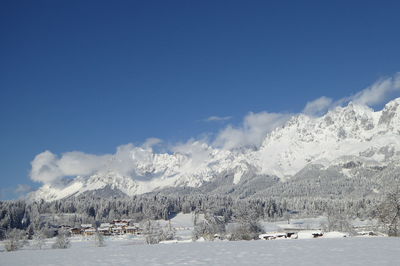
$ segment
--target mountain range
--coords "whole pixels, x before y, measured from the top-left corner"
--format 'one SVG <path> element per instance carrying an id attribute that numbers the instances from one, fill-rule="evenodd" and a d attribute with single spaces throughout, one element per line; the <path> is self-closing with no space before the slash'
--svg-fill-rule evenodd
<path id="1" fill-rule="evenodd" d="M 151 148 L 135 147 L 129 150 L 129 163 L 132 170 L 128 172 L 105 168 L 95 173 L 67 178 L 53 184 L 46 184 L 28 196 L 32 200 L 42 199 L 49 201 L 75 196 L 89 194 L 104 196 L 130 196 L 159 191 L 170 191 L 174 193 L 183 193 L 190 191 L 199 191 L 203 193 L 221 193 L 237 195 L 241 197 L 269 195 L 276 196 L 324 196 L 341 195 L 361 197 L 378 194 L 398 182 L 400 166 L 400 98 L 388 102 L 381 111 L 376 111 L 366 106 L 350 103 L 344 107 L 340 106 L 319 117 L 314 117 L 303 114 L 294 115 L 282 126 L 267 134 L 260 146 L 227 150 L 199 141 L 192 144 L 197 152 L 156 153 Z"/>

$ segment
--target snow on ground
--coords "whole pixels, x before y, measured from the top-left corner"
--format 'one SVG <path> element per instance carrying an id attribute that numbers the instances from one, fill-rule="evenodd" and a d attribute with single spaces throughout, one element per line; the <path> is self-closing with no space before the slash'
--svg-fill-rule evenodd
<path id="1" fill-rule="evenodd" d="M 247 241 L 227 242 L 223 241 L 213 242 L 180 243 L 167 245 L 160 244 L 156 245 L 141 245 L 133 240 L 112 240 L 106 241 L 107 247 L 95 247 L 92 241 L 73 242 L 71 249 L 59 250 L 22 250 L 14 252 L 0 252 L 0 265 L 89 265 L 204 265 L 267 265 L 271 264 L 282 265 L 399 265 L 400 255 L 400 238 L 374 237 L 376 238 L 349 238 L 271 241 Z"/>

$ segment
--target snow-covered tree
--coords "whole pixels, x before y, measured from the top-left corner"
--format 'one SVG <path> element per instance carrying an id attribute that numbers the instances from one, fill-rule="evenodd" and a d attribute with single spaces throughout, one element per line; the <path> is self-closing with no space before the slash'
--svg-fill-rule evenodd
<path id="1" fill-rule="evenodd" d="M 173 240 L 175 237 L 176 231 L 174 227 L 172 225 L 170 220 L 169 220 L 167 225 L 163 228 L 162 233 L 162 237 L 161 235 L 162 240 Z"/>
<path id="2" fill-rule="evenodd" d="M 52 246 L 53 249 L 65 249 L 70 247 L 71 245 L 70 240 L 68 234 L 68 232 L 64 230 L 60 230 L 56 238 L 56 241 Z"/>
<path id="3" fill-rule="evenodd" d="M 7 233 L 7 239 L 4 244 L 6 251 L 13 251 L 17 250 L 21 248 L 28 243 L 26 239 L 26 235 L 25 231 L 17 229 L 13 229 Z"/>
<path id="4" fill-rule="evenodd" d="M 385 229 L 386 229 L 389 236 L 400 236 L 400 186 L 396 190 L 388 193 L 382 203 L 378 207 L 377 213 L 377 217 Z"/>
<path id="5" fill-rule="evenodd" d="M 163 232 L 158 222 L 150 221 L 152 220 L 148 220 L 142 224 L 143 231 L 144 237 L 145 235 L 145 240 L 147 244 L 158 244 L 161 240 L 162 242 L 162 236 Z"/>
<path id="6" fill-rule="evenodd" d="M 43 231 L 41 230 L 37 230 L 33 236 L 33 246 L 38 249 L 42 249 L 42 248 L 45 244 L 45 235 Z"/>

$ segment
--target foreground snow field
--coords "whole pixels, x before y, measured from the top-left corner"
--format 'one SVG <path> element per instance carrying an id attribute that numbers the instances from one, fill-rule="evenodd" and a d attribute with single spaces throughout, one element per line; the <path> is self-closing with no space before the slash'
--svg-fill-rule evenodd
<path id="1" fill-rule="evenodd" d="M 62 250 L 22 250 L 14 252 L 0 252 L 0 265 L 141 265 L 268 265 L 272 264 L 277 265 L 399 265 L 400 255 L 400 238 L 392 238 L 377 237 L 371 238 L 320 239 L 300 240 L 248 241 L 226 242 L 204 242 L 150 245 L 140 245 L 136 242 L 125 240 L 119 240 L 107 241 L 107 247 L 94 247 L 93 241 L 75 242 L 70 249 Z"/>

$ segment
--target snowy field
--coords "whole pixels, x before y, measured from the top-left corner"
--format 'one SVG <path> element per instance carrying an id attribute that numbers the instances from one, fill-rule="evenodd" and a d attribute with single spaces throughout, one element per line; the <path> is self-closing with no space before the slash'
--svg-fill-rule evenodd
<path id="1" fill-rule="evenodd" d="M 22 250 L 14 252 L 0 252 L 0 265 L 110 265 L 244 265 L 372 265 L 399 265 L 400 257 L 400 238 L 392 238 L 378 237 L 364 238 L 356 237 L 354 238 L 329 239 L 254 241 L 221 242 L 204 242 L 148 245 L 140 245 L 132 240 L 117 240 L 107 241 L 107 247 L 95 247 L 92 241 L 73 242 L 71 249 L 59 250 L 48 249 L 42 250 Z"/>

